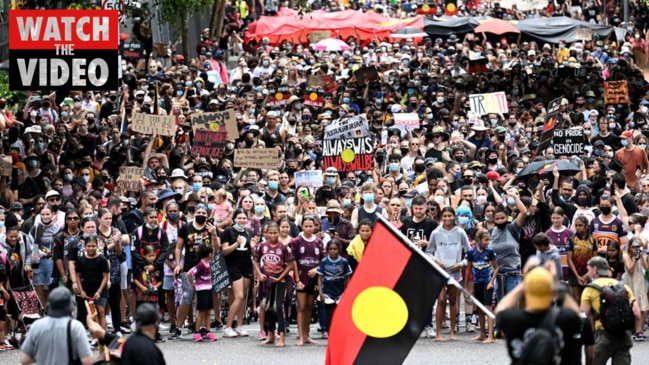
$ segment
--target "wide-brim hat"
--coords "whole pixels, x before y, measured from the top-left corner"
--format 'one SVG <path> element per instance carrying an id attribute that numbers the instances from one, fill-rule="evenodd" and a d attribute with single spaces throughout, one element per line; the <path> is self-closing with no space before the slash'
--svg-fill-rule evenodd
<path id="1" fill-rule="evenodd" d="M 483 121 L 481 120 L 477 120 L 471 128 L 472 130 L 477 131 L 485 131 L 489 130 L 489 128 L 485 126 Z"/>
<path id="2" fill-rule="evenodd" d="M 167 188 L 161 191 L 158 198 L 158 201 L 162 201 L 169 198 L 181 198 L 182 196 L 183 195 L 171 189 Z"/>
<path id="3" fill-rule="evenodd" d="M 186 179 L 188 178 L 185 174 L 183 169 L 177 168 L 178 169 L 174 169 L 169 177 L 169 179 L 173 179 L 178 178 Z"/>
<path id="4" fill-rule="evenodd" d="M 448 141 L 450 137 L 449 135 L 443 127 L 438 125 L 439 126 L 436 126 L 432 129 L 431 134 L 438 134 L 442 135 L 442 138 L 444 142 Z"/>

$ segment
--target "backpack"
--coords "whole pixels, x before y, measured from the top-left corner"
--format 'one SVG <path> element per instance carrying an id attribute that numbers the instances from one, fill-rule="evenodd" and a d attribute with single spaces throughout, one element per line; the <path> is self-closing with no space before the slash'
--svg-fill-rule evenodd
<path id="1" fill-rule="evenodd" d="M 601 322 L 605 330 L 610 333 L 616 335 L 620 335 L 635 328 L 635 320 L 628 294 L 623 283 L 618 282 L 614 285 L 600 286 L 593 283 L 586 285 L 600 292 L 600 308 L 597 317 Z"/>
<path id="2" fill-rule="evenodd" d="M 543 365 L 558 364 L 560 361 L 560 353 L 562 346 L 562 340 L 555 329 L 556 321 L 560 312 L 559 308 L 553 307 L 548 310 L 541 323 L 540 326 L 536 327 L 534 332 L 526 340 L 520 357 L 517 363 L 523 365 Z"/>

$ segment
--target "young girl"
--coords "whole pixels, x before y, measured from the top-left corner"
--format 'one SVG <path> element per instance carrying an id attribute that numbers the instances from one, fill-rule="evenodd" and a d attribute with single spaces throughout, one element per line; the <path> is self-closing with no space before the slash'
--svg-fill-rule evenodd
<path id="1" fill-rule="evenodd" d="M 442 224 L 435 229 L 431 235 L 430 242 L 426 249 L 426 253 L 432 256 L 437 264 L 448 272 L 458 282 L 462 280 L 462 251 L 467 252 L 470 250 L 468 238 L 465 232 L 455 224 L 456 220 L 455 210 L 451 207 L 444 207 L 442 210 Z M 457 338 L 455 334 L 456 328 L 458 309 L 457 305 L 458 291 L 456 287 L 449 285 L 445 290 L 441 290 L 438 299 L 437 304 L 436 319 L 437 341 L 444 341 L 441 331 L 445 316 L 447 293 L 450 310 L 451 327 L 450 328 L 450 340 L 456 340 Z"/>
<path id="2" fill-rule="evenodd" d="M 628 248 L 623 254 L 623 260 L 626 274 L 625 283 L 631 288 L 634 293 L 637 293 L 636 298 L 641 314 L 639 317 L 636 317 L 636 331 L 633 338 L 638 341 L 644 341 L 646 338 L 643 329 L 649 307 L 649 301 L 646 294 L 644 271 L 649 267 L 645 258 L 642 240 L 638 237 L 633 237 L 628 244 Z"/>
<path id="3" fill-rule="evenodd" d="M 567 262 L 567 253 L 566 249 L 569 238 L 573 236 L 574 232 L 563 224 L 565 217 L 564 210 L 560 207 L 556 207 L 552 210 L 551 217 L 552 226 L 544 233 L 550 238 L 551 242 L 558 250 L 561 257 L 562 265 L 562 277 L 565 279 L 568 275 L 569 268 Z"/>
<path id="4" fill-rule="evenodd" d="M 474 287 L 474 294 L 477 299 L 489 306 L 492 302 L 494 282 L 498 272 L 495 252 L 489 248 L 490 239 L 490 235 L 487 230 L 481 229 L 476 233 L 475 246 L 467 253 L 466 258 L 468 263 L 467 268 L 473 273 Z M 488 316 L 488 324 L 489 332 L 485 340 L 485 313 L 479 310 L 478 314 L 478 318 L 480 326 L 480 334 L 472 340 L 482 340 L 485 344 L 494 342 L 493 330 L 494 328 L 494 320 Z M 465 278 L 464 286 L 467 287 L 469 276 Z M 493 311 L 493 307 L 488 309 Z"/>
<path id="5" fill-rule="evenodd" d="M 314 303 L 317 292 L 317 281 L 316 274 L 319 263 L 324 257 L 324 249 L 322 241 L 315 234 L 315 216 L 308 215 L 303 217 L 302 222 L 302 232 L 298 237 L 293 240 L 291 250 L 295 258 L 294 271 L 296 276 L 297 300 L 297 307 L 298 313 L 297 317 L 298 329 L 298 340 L 297 345 L 301 346 L 305 343 L 317 344 L 309 336 L 309 326 Z"/>
<path id="6" fill-rule="evenodd" d="M 198 252 L 200 260 L 196 266 L 189 270 L 187 277 L 196 293 L 196 309 L 198 313 L 196 319 L 196 330 L 193 338 L 194 342 L 209 341 L 217 341 L 216 336 L 207 329 L 210 327 L 210 311 L 213 307 L 213 299 L 211 277 L 212 279 L 211 262 L 214 255 L 214 248 L 210 245 L 201 245 Z"/>
<path id="7" fill-rule="evenodd" d="M 276 222 L 270 222 L 265 227 L 265 233 L 266 241 L 261 243 L 255 253 L 255 257 L 253 263 L 255 269 L 256 275 L 260 282 L 260 298 L 263 298 L 260 305 L 260 318 L 264 317 L 268 329 L 267 338 L 264 344 L 271 344 L 275 343 L 275 332 L 276 328 L 280 338 L 275 346 L 280 347 L 285 347 L 285 333 L 286 325 L 283 304 L 286 295 L 287 283 L 286 278 L 289 272 L 293 267 L 293 263 L 294 259 L 289 248 L 280 243 L 279 238 L 279 228 Z"/>
<path id="8" fill-rule="evenodd" d="M 151 266 L 155 266 L 156 252 L 154 245 L 146 245 L 143 250 L 146 266 L 144 266 L 142 271 L 136 270 L 133 281 L 136 287 L 136 307 L 138 307 L 144 303 L 150 303 L 157 306 L 158 302 L 158 291 L 162 285 L 162 281 L 160 279 L 160 273 L 156 270 L 149 270 Z"/>
<path id="9" fill-rule="evenodd" d="M 111 310 L 112 322 L 113 324 L 121 323 L 121 280 L 121 260 L 126 258 L 123 253 L 121 232 L 116 228 L 111 226 L 113 217 L 111 212 L 104 208 L 100 208 L 98 213 L 99 221 L 99 226 L 97 230 L 98 245 L 99 252 L 105 256 L 109 261 L 110 272 L 109 285 L 109 305 Z M 121 329 L 115 327 L 117 331 Z"/>
<path id="10" fill-rule="evenodd" d="M 220 189 L 215 192 L 215 202 L 214 207 L 211 212 L 211 216 L 216 224 L 220 230 L 228 226 L 232 223 L 232 217 L 233 209 L 231 205 L 227 199 L 227 193 L 225 189 Z"/>
<path id="11" fill-rule="evenodd" d="M 285 246 L 289 245 L 292 239 L 290 235 L 291 225 L 290 227 L 290 222 L 288 218 L 282 218 L 277 221 L 277 222 L 279 230 L 278 240 Z"/>
<path id="12" fill-rule="evenodd" d="M 593 237 L 589 234 L 589 222 L 586 216 L 575 217 L 574 225 L 576 232 L 568 239 L 566 249 L 568 268 L 568 282 L 572 288 L 573 298 L 581 298 L 581 293 L 589 280 L 587 261 L 597 254 L 597 244 Z"/>
<path id="13" fill-rule="evenodd" d="M 317 271 L 320 302 L 324 303 L 326 315 L 325 325 L 322 329 L 322 335 L 324 339 L 328 338 L 328 331 L 334 310 L 348 283 L 352 270 L 348 261 L 340 255 L 342 245 L 338 239 L 332 239 L 327 245 L 327 250 L 328 256 L 323 259 L 319 264 Z"/>
<path id="14" fill-rule="evenodd" d="M 105 311 L 105 307 L 108 301 L 108 295 L 107 286 L 109 278 L 109 268 L 108 259 L 103 255 L 98 252 L 97 238 L 95 234 L 85 238 L 84 243 L 85 253 L 76 262 L 75 270 L 76 274 L 76 281 L 81 284 L 81 290 L 80 295 L 82 299 L 89 299 L 93 300 L 97 310 L 98 322 L 104 329 L 106 328 Z"/>
<path id="15" fill-rule="evenodd" d="M 362 219 L 359 223 L 357 229 L 357 234 L 352 240 L 347 248 L 347 251 L 351 268 L 355 270 L 362 257 L 365 248 L 367 244 L 372 233 L 372 222 L 368 219 Z"/>
<path id="16" fill-rule="evenodd" d="M 607 256 L 606 258 L 609 265 L 609 269 L 611 272 L 610 277 L 620 281 L 625 269 L 623 260 L 622 259 L 622 255 L 620 249 L 620 243 L 616 241 L 610 240 L 607 246 Z"/>
<path id="17" fill-rule="evenodd" d="M 50 284 L 54 268 L 54 264 L 52 252 L 53 243 L 56 235 L 61 229 L 61 225 L 53 221 L 53 215 L 52 208 L 46 205 L 40 212 L 40 222 L 36 223 L 30 231 L 29 235 L 33 243 L 34 255 L 32 256 L 33 278 L 35 288 L 40 301 L 46 308 Z"/>

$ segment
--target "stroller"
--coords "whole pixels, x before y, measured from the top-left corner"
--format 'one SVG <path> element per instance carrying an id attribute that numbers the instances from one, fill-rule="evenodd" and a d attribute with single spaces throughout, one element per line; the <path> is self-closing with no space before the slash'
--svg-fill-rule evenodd
<path id="1" fill-rule="evenodd" d="M 30 326 L 37 320 L 43 317 L 45 311 L 41 302 L 30 279 L 29 285 L 16 288 L 11 288 L 11 294 L 16 306 L 17 311 L 11 311 L 8 314 L 11 320 L 10 338 L 9 341 L 14 348 L 19 348 L 24 341 Z"/>

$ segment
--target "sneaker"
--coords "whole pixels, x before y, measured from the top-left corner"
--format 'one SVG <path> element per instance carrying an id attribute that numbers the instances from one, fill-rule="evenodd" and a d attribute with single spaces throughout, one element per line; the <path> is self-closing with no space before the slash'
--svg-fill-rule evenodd
<path id="1" fill-rule="evenodd" d="M 210 328 L 221 329 L 223 326 L 223 324 L 219 321 L 212 321 L 210 324 Z"/>
<path id="2" fill-rule="evenodd" d="M 241 327 L 237 327 L 233 330 L 237 333 L 238 336 L 243 337 L 248 337 L 249 335 L 249 333 Z"/>
<path id="3" fill-rule="evenodd" d="M 203 337 L 203 340 L 213 342 L 217 341 L 217 337 L 211 332 L 207 332 Z"/>
<path id="4" fill-rule="evenodd" d="M 170 326 L 169 333 L 173 334 L 176 329 L 177 328 L 175 324 L 173 324 Z"/>
<path id="5" fill-rule="evenodd" d="M 469 322 L 468 324 L 467 322 L 466 328 L 466 332 L 470 332 L 472 333 L 476 331 L 475 325 L 473 323 Z"/>
<path id="6" fill-rule="evenodd" d="M 122 332 L 118 331 L 114 333 L 115 335 L 116 336 L 122 338 L 123 336 Z"/>
<path id="7" fill-rule="evenodd" d="M 258 340 L 261 341 L 265 341 L 267 338 L 266 332 L 262 330 L 262 331 L 259 332 L 258 336 Z"/>
<path id="8" fill-rule="evenodd" d="M 193 337 L 193 341 L 196 342 L 202 342 L 203 340 L 203 336 L 199 333 L 195 333 Z"/>
<path id="9" fill-rule="evenodd" d="M 223 332 L 224 332 L 223 336 L 227 338 L 235 338 L 239 336 L 237 332 L 231 327 L 227 327 L 226 329 L 224 326 Z"/>
<path id="10" fill-rule="evenodd" d="M 638 331 L 639 332 L 635 332 L 633 336 L 632 336 L 635 341 L 645 341 L 646 339 L 644 332 Z"/>
<path id="11" fill-rule="evenodd" d="M 123 322 L 120 326 L 119 330 L 123 333 L 125 334 L 129 334 L 132 333 L 130 326 L 128 322 Z"/>
<path id="12" fill-rule="evenodd" d="M 165 325 L 161 323 L 160 325 L 159 323 L 158 329 L 161 331 L 165 331 L 170 329 L 170 327 Z"/>
<path id="13" fill-rule="evenodd" d="M 181 335 L 181 330 L 179 328 L 175 328 L 173 333 L 167 338 L 170 340 L 175 340 L 180 339 Z"/>
<path id="14" fill-rule="evenodd" d="M 433 327 L 426 327 L 425 330 L 426 338 L 433 339 L 437 338 L 436 337 L 436 333 Z"/>

